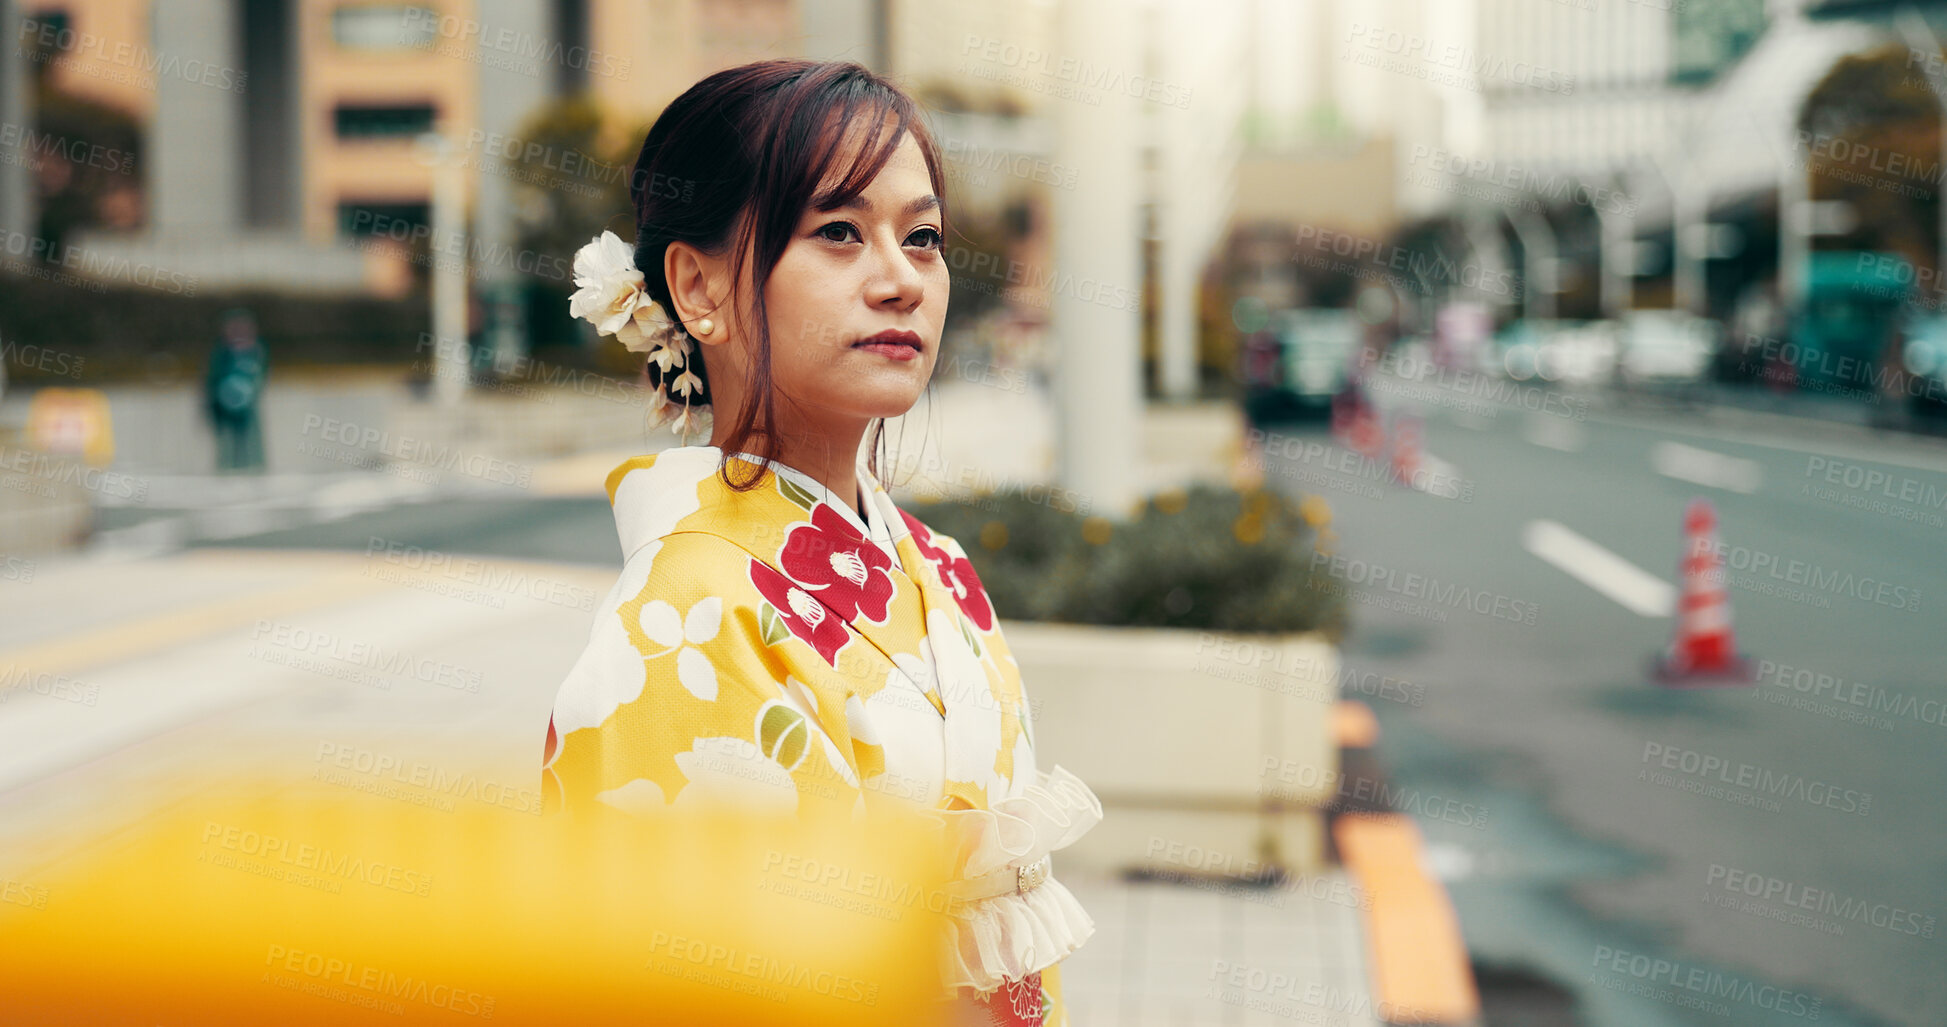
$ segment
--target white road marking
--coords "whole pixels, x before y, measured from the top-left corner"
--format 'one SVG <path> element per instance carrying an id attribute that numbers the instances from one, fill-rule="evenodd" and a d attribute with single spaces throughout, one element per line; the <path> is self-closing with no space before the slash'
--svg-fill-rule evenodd
<path id="1" fill-rule="evenodd" d="M 1591 540 L 1556 522 L 1544 519 L 1531 521 L 1524 527 L 1522 543 L 1529 552 L 1550 563 L 1628 609 L 1646 617 L 1668 617 L 1675 609 L 1676 591 L 1674 587 Z"/>
<path id="2" fill-rule="evenodd" d="M 1882 431 L 1845 423 L 1719 407 L 1710 414 L 1718 422 L 1732 417 L 1759 428 L 1749 429 L 1717 422 L 1705 427 L 1688 426 L 1670 418 L 1655 420 L 1611 411 L 1589 414 L 1587 420 L 1665 434 L 1678 434 L 1718 443 L 1729 442 L 1785 452 L 1795 459 L 1819 456 L 1947 473 L 1947 450 L 1931 439 Z"/>
<path id="3" fill-rule="evenodd" d="M 1762 467 L 1755 461 L 1731 456 L 1674 442 L 1659 441 L 1650 449 L 1649 460 L 1652 468 L 1662 475 L 1676 479 L 1748 494 L 1755 493 L 1762 483 Z"/>
<path id="4" fill-rule="evenodd" d="M 1418 471 L 1407 483 L 1410 488 L 1443 498 L 1459 498 L 1465 485 L 1460 469 L 1453 464 L 1431 454 L 1422 452 Z"/>
<path id="5" fill-rule="evenodd" d="M 1565 452 L 1578 452 L 1587 446 L 1587 432 L 1576 423 L 1559 417 L 1536 414 L 1529 417 L 1524 426 L 1524 437 L 1531 443 Z"/>

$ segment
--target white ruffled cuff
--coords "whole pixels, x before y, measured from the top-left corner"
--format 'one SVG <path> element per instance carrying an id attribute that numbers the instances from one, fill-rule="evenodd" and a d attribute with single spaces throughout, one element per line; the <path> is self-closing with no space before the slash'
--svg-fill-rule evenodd
<path id="1" fill-rule="evenodd" d="M 957 892 L 962 899 L 949 914 L 949 930 L 954 936 L 945 952 L 944 983 L 985 993 L 1058 962 L 1079 948 L 1094 932 L 1094 923 L 1076 898 L 1051 873 L 1037 885 L 1018 891 L 1013 885 L 1016 875 L 1081 837 L 1103 818 L 1100 801 L 1080 779 L 1059 766 L 1043 774 L 1020 795 L 998 801 L 990 809 L 945 811 L 949 836 L 956 845 Z"/>

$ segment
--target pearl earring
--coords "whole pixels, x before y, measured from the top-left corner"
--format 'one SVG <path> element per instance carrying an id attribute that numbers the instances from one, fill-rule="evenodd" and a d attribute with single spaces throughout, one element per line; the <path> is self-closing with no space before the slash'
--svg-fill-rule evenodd
<path id="1" fill-rule="evenodd" d="M 714 331 L 714 322 L 708 317 L 699 319 L 696 323 L 696 328 L 699 335 L 708 336 Z"/>

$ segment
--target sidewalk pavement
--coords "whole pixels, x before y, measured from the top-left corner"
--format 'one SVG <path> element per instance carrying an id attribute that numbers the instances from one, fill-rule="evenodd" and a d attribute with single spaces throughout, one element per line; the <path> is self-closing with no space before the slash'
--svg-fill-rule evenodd
<path id="1" fill-rule="evenodd" d="M 1060 876 L 1096 921 L 1096 936 L 1061 965 L 1070 1016 L 1076 1027 L 1170 1027 L 1177 1024 L 1314 1025 L 1365 1027 L 1377 1024 L 1357 887 L 1336 871 L 1273 889 L 1192 887 L 1178 882 L 1129 882 L 1098 875 L 1064 873 Z"/>

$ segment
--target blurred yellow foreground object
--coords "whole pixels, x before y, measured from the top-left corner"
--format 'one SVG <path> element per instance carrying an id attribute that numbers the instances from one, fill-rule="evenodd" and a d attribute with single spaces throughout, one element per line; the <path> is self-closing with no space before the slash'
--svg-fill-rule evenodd
<path id="1" fill-rule="evenodd" d="M 8 1023 L 166 1024 L 923 1024 L 944 1022 L 938 971 L 948 895 L 935 872 L 938 841 L 917 824 L 808 826 L 791 819 L 709 814 L 567 820 L 489 808 L 448 812 L 378 796 L 230 790 L 206 788 L 200 801 L 164 811 L 53 866 L 0 865 L 0 990 Z"/>

